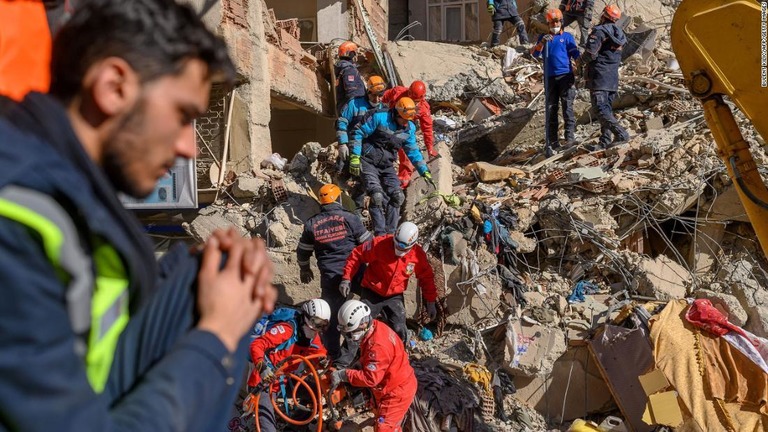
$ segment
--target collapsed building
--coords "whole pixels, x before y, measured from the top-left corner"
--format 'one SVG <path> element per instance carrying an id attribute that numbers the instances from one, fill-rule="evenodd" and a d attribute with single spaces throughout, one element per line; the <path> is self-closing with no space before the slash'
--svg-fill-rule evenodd
<path id="1" fill-rule="evenodd" d="M 727 369 L 736 380 L 765 379 L 766 371 L 740 358 L 727 343 L 706 336 L 688 315 L 686 298 L 704 300 L 732 323 L 757 338 L 768 338 L 768 265 L 705 123 L 699 103 L 688 94 L 667 35 L 676 1 L 627 1 L 620 5 L 627 15 L 622 23 L 629 37 L 622 65 L 617 117 L 632 134 L 630 142 L 607 150 L 589 151 L 580 146 L 546 159 L 542 154 L 544 130 L 542 67 L 521 48 L 506 44 L 493 49 L 421 40 L 386 41 L 409 21 L 400 14 L 404 2 L 413 17 L 430 7 L 413 2 L 317 1 L 298 12 L 282 2 L 225 0 L 209 6 L 204 18 L 227 38 L 242 79 L 231 93 L 213 89 L 211 110 L 197 123 L 201 155 L 197 161 L 198 188 L 204 209 L 181 214 L 186 234 L 199 242 L 217 228 L 235 226 L 243 235 L 263 237 L 269 245 L 281 302 L 292 305 L 320 294 L 319 284 L 301 284 L 294 251 L 305 220 L 319 211 L 314 193 L 321 184 L 335 180 L 334 105 L 332 86 L 333 49 L 337 40 L 351 39 L 367 51 L 363 67 L 385 75 L 391 83 L 427 82 L 433 112 L 438 158 L 429 162 L 438 191 L 416 178 L 407 189 L 402 218 L 418 223 L 441 289 L 440 322 L 429 326 L 439 337 L 417 342 L 411 352 L 419 374 L 441 369 L 474 382 L 472 396 L 455 390 L 466 404 L 425 415 L 439 422 L 452 415 L 459 430 L 559 430 L 580 419 L 622 422 L 626 430 L 649 431 L 663 425 L 690 430 L 728 429 L 741 430 L 765 428 L 764 386 L 748 394 L 728 384 Z M 586 90 L 579 88 L 576 99 L 577 137 L 582 144 L 595 140 L 599 132 Z M 414 282 L 406 293 L 406 308 L 416 334 L 424 326 L 419 291 Z M 763 141 L 742 116 L 740 125 L 760 167 L 767 162 Z M 466 371 L 467 365 L 476 365 L 497 378 L 493 385 Z M 461 28 L 462 37 L 483 34 L 480 24 Z M 411 430 L 440 430 L 413 420 Z M 530 20 L 534 2 L 519 2 Z M 404 24 L 393 27 L 392 13 Z M 478 11 L 470 5 L 463 14 Z"/>

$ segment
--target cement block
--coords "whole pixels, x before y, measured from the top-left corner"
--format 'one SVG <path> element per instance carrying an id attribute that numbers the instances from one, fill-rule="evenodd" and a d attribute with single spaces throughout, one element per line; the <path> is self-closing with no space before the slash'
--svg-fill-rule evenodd
<path id="1" fill-rule="evenodd" d="M 434 192 L 434 189 L 422 178 L 415 172 L 414 176 L 405 192 L 406 198 L 402 220 L 415 221 L 421 220 L 426 217 L 438 219 L 443 216 L 439 209 L 444 205 L 442 198 L 437 197 L 427 202 L 420 204 L 420 201 L 426 196 Z M 435 149 L 439 153 L 440 157 L 431 161 L 428 165 L 434 181 L 439 192 L 445 194 L 451 194 L 453 185 L 452 162 L 451 154 L 447 145 L 442 141 L 435 144 Z"/>
<path id="2" fill-rule="evenodd" d="M 656 259 L 652 260 L 648 258 L 642 260 L 636 273 L 638 285 L 637 289 L 640 294 L 648 296 L 654 296 L 658 299 L 665 300 L 684 298 L 686 294 L 686 285 L 690 281 L 691 277 L 690 273 L 685 268 L 663 255 L 659 255 Z"/>

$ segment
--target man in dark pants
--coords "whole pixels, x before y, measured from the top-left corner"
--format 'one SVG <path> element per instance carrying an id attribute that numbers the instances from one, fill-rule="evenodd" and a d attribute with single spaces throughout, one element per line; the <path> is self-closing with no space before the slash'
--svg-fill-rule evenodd
<path id="1" fill-rule="evenodd" d="M 362 283 L 362 300 L 370 306 L 374 318 L 381 313 L 385 315 L 384 320 L 398 335 L 405 343 L 407 339 L 406 316 L 403 293 L 407 288 L 411 275 L 415 273 L 418 280 L 430 319 L 434 319 L 437 314 L 436 306 L 437 292 L 434 280 L 434 273 L 425 252 L 418 243 L 418 227 L 410 222 L 404 222 L 399 226 L 395 235 L 388 234 L 376 237 L 372 241 L 355 248 L 350 255 L 344 269 L 344 274 L 339 289 L 344 297 L 350 293 L 351 279 L 363 264 L 367 264 Z"/>
<path id="2" fill-rule="evenodd" d="M 575 96 L 574 84 L 575 80 L 571 61 L 577 59 L 580 54 L 572 34 L 562 31 L 562 13 L 557 9 L 552 9 L 546 12 L 546 18 L 550 30 L 549 34 L 540 36 L 536 46 L 531 51 L 532 55 L 537 58 L 545 56 L 546 89 L 545 87 L 547 118 L 547 142 L 545 143 L 548 156 L 560 147 L 558 136 L 558 104 L 562 105 L 566 145 L 574 145 L 575 137 L 575 118 L 573 110 L 573 103 Z"/>
<path id="3" fill-rule="evenodd" d="M 341 194 L 340 188 L 333 184 L 326 184 L 320 188 L 319 197 L 321 212 L 307 220 L 297 248 L 297 260 L 301 270 L 300 275 L 301 283 L 309 283 L 315 278 L 310 266 L 310 257 L 314 251 L 320 273 L 321 296 L 331 307 L 330 325 L 327 331 L 322 335 L 324 344 L 331 358 L 336 362 L 342 354 L 340 350 L 340 334 L 337 328 L 337 315 L 339 308 L 346 300 L 345 296 L 341 296 L 338 289 L 348 256 L 355 247 L 371 239 L 372 235 L 365 228 L 357 216 L 343 209 L 338 201 Z"/>
<path id="4" fill-rule="evenodd" d="M 604 8 L 601 18 L 600 24 L 594 27 L 589 37 L 586 48 L 581 58 L 585 70 L 586 86 L 590 89 L 592 106 L 597 112 L 601 128 L 601 135 L 599 141 L 599 147 L 604 148 L 629 140 L 629 134 L 619 123 L 613 114 L 612 103 L 617 94 L 619 77 L 618 71 L 621 61 L 622 49 L 627 40 L 623 31 L 614 23 L 621 18 L 621 12 L 616 5 L 609 5 Z"/>
<path id="5" fill-rule="evenodd" d="M 563 22 L 562 27 L 567 28 L 573 21 L 577 22 L 580 29 L 580 39 L 579 46 L 585 47 L 592 25 L 592 15 L 594 4 L 594 0 L 561 0 L 559 9 L 563 15 Z"/>
<path id="6" fill-rule="evenodd" d="M 524 22 L 518 13 L 516 0 L 487 0 L 487 11 L 492 15 L 493 27 L 493 31 L 491 43 L 491 47 L 499 45 L 504 22 L 509 22 L 516 27 L 520 45 L 528 44 L 529 41 Z"/>
<path id="7" fill-rule="evenodd" d="M 50 95 L 31 92 L 18 104 L 0 97 L 0 284 L 3 288 L 0 317 L 0 431 L 134 431 L 163 430 L 208 431 L 218 429 L 226 420 L 245 369 L 247 334 L 262 311 L 271 309 L 276 294 L 270 284 L 272 270 L 263 242 L 244 239 L 233 232 L 216 231 L 202 249 L 176 248 L 167 253 L 157 269 L 151 243 L 138 222 L 117 200 L 118 191 L 139 198 L 148 196 L 176 158 L 192 159 L 196 151 L 193 120 L 206 111 L 213 79 L 233 80 L 235 72 L 223 41 L 212 34 L 190 8 L 165 0 L 105 0 L 83 3 L 53 41 Z"/>
<path id="8" fill-rule="evenodd" d="M 403 149 L 407 156 L 421 176 L 434 185 L 431 174 L 416 142 L 414 125 L 411 121 L 416 118 L 417 112 L 415 102 L 408 97 L 403 97 L 396 102 L 395 108 L 385 111 L 377 111 L 356 126 L 353 133 L 349 166 L 350 174 L 360 176 L 366 192 L 371 198 L 370 211 L 374 226 L 374 234 L 379 235 L 394 232 L 400 215 L 400 208 L 405 198 L 399 179 L 393 165 L 397 158 L 398 150 Z"/>

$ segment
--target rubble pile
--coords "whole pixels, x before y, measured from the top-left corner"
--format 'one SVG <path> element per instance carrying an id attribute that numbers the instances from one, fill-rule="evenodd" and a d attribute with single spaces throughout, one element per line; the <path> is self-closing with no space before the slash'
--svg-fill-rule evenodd
<path id="1" fill-rule="evenodd" d="M 541 430 L 564 427 L 579 417 L 600 421 L 613 413 L 638 430 L 652 430 L 640 420 L 646 400 L 658 394 L 626 389 L 626 376 L 612 375 L 610 352 L 626 351 L 628 371 L 635 379 L 653 366 L 653 349 L 646 343 L 650 316 L 686 297 L 710 301 L 730 322 L 762 338 L 768 337 L 768 268 L 702 115 L 700 104 L 687 93 L 666 33 L 655 31 L 669 22 L 677 2 L 671 1 L 626 2 L 628 36 L 635 44 L 622 63 L 619 96 L 614 105 L 619 121 L 632 135 L 628 142 L 606 150 L 590 151 L 600 131 L 590 107 L 588 90 L 578 90 L 576 104 L 578 145 L 546 159 L 543 153 L 542 67 L 519 47 L 482 48 L 417 41 L 389 43 L 386 49 L 402 81 L 425 80 L 433 107 L 439 158 L 428 163 L 438 185 L 436 192 L 416 177 L 407 189 L 403 217 L 420 225 L 421 242 L 436 260 L 435 270 L 444 286 L 448 328 L 437 339 L 417 341 L 422 302 L 415 281 L 406 293 L 406 309 L 414 327 L 413 358 L 436 362 L 454 372 L 470 363 L 511 376 L 516 392 L 503 398 L 499 408 L 508 421 L 486 416 L 474 430 Z M 187 227 L 191 235 L 204 239 L 218 225 L 235 225 L 245 233 L 266 238 L 276 267 L 275 280 L 284 303 L 295 303 L 318 295 L 318 283 L 300 284 L 295 249 L 305 221 L 318 210 L 313 192 L 323 183 L 335 180 L 336 145 L 309 143 L 284 167 L 236 177 L 217 204 L 206 209 Z M 739 120 L 759 167 L 768 162 L 760 140 L 741 116 Z"/>

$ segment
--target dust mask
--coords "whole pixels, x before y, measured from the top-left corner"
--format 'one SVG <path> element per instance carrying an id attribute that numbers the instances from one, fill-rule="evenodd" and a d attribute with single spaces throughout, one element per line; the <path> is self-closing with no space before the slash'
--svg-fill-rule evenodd
<path id="1" fill-rule="evenodd" d="M 302 325 L 303 332 L 306 338 L 310 339 L 310 340 L 314 339 L 317 334 L 317 330 L 314 329 L 309 326 L 306 323 Z"/>
<path id="2" fill-rule="evenodd" d="M 550 31 L 552 34 L 556 34 L 560 32 L 561 28 L 560 26 L 555 26 L 557 27 L 550 27 Z"/>

